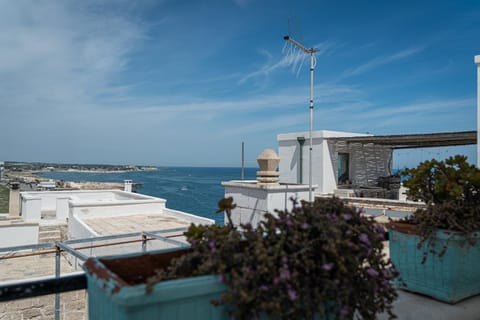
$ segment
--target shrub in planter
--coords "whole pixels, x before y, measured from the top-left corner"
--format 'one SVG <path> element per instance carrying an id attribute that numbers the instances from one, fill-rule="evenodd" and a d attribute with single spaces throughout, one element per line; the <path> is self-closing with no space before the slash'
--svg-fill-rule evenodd
<path id="1" fill-rule="evenodd" d="M 432 160 L 421 163 L 417 168 L 405 170 L 402 174 L 408 177 L 404 184 L 408 189 L 408 194 L 412 199 L 424 201 L 427 206 L 423 209 L 419 209 L 410 217 L 399 223 L 394 223 L 392 227 L 390 248 L 392 260 L 401 274 L 401 278 L 407 289 L 427 294 L 448 302 L 454 302 L 475 294 L 480 293 L 480 272 L 471 267 L 480 264 L 480 249 L 477 245 L 477 233 L 480 229 L 480 171 L 468 163 L 465 156 L 456 156 L 443 161 Z"/>
<path id="2" fill-rule="evenodd" d="M 231 315 L 236 319 L 253 319 L 267 317 L 289 319 L 310 319 L 314 317 L 342 319 L 352 319 L 354 315 L 364 319 L 374 319 L 379 312 L 386 312 L 392 317 L 392 303 L 397 295 L 390 281 L 398 274 L 382 253 L 384 234 L 383 228 L 372 220 L 362 216 L 335 198 L 295 205 L 291 212 L 278 211 L 275 215 L 269 213 L 256 230 L 249 225 L 242 225 L 239 230 L 230 226 L 191 226 L 186 234 L 192 248 L 191 252 L 175 260 L 169 267 L 158 270 L 155 276 L 149 279 L 148 286 L 154 290 L 157 282 L 172 279 L 209 274 L 216 274 L 218 281 L 226 285 L 227 290 L 212 303 L 219 305 L 228 305 L 231 309 Z M 226 199 L 220 203 L 227 213 L 234 207 L 232 199 Z"/>

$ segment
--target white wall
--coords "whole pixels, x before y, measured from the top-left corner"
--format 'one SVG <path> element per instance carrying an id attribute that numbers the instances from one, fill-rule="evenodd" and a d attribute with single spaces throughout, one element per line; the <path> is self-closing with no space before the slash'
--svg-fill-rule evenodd
<path id="1" fill-rule="evenodd" d="M 98 236 L 98 234 L 86 224 L 78 217 L 72 214 L 69 215 L 68 224 L 68 238 L 71 239 L 85 239 Z"/>
<path id="2" fill-rule="evenodd" d="M 320 130 L 313 132 L 312 137 L 313 141 L 312 154 L 312 184 L 318 185 L 317 191 L 321 193 L 332 193 L 337 186 L 336 169 L 329 145 L 325 138 L 334 137 L 370 136 L 366 134 Z M 297 133 L 280 134 L 277 136 L 278 146 L 278 152 L 280 159 L 279 167 L 280 179 L 281 182 L 295 183 L 300 183 L 299 172 L 299 162 L 300 146 L 297 140 L 298 137 L 304 137 L 305 141 L 303 148 L 303 178 L 302 183 L 309 184 L 309 132 L 302 132 Z"/>
<path id="3" fill-rule="evenodd" d="M 35 223 L 25 223 L 21 224 L 9 225 L 11 224 L 0 225 L 0 253 L 2 247 L 18 246 L 23 245 L 38 244 L 39 225 Z"/>
<path id="4" fill-rule="evenodd" d="M 232 222 L 237 226 L 241 224 L 251 223 L 253 227 L 257 226 L 267 212 L 275 214 L 275 210 L 291 210 L 293 204 L 291 200 L 292 197 L 301 200 L 307 200 L 309 196 L 309 185 L 259 185 L 254 181 L 230 181 L 228 182 L 221 182 L 225 189 L 225 198 L 232 197 L 237 207 L 232 212 Z M 225 222 L 228 222 L 226 215 Z M 314 190 L 317 187 L 313 186 Z"/>
<path id="5" fill-rule="evenodd" d="M 476 55 L 478 56 L 475 56 L 475 62 L 477 65 L 477 167 L 480 168 L 480 55 Z"/>
<path id="6" fill-rule="evenodd" d="M 134 214 L 151 213 L 161 213 L 165 207 L 165 200 L 161 199 L 156 200 L 140 200 L 132 201 L 120 200 L 104 203 L 96 202 L 92 202 L 70 201 L 70 212 L 75 215 L 81 218 L 111 217 L 126 216 Z"/>
<path id="7" fill-rule="evenodd" d="M 50 211 L 56 213 L 56 219 L 60 222 L 65 222 L 69 214 L 70 206 L 77 207 L 76 212 L 97 212 L 105 214 L 114 215 L 114 211 L 119 214 L 136 212 L 140 213 L 145 212 L 161 212 L 165 206 L 166 200 L 139 194 L 130 193 L 116 190 L 85 190 L 81 191 L 57 191 L 35 192 L 22 192 L 22 216 L 25 221 L 40 221 L 42 212 Z"/>
<path id="8" fill-rule="evenodd" d="M 41 212 L 42 206 L 41 208 L 42 202 L 41 197 L 32 195 L 24 195 L 22 192 L 21 197 L 21 213 L 23 221 L 30 221 L 37 222 L 41 220 Z"/>

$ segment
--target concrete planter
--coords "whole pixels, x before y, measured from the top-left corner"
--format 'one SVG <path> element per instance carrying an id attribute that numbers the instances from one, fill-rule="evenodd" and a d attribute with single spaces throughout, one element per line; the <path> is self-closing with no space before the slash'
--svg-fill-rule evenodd
<path id="1" fill-rule="evenodd" d="M 436 234 L 435 247 L 439 251 L 448 242 L 448 248 L 445 254 L 441 258 L 436 254 L 428 253 L 426 261 L 422 264 L 423 253 L 428 251 L 425 243 L 422 247 L 417 248 L 420 238 L 417 233 L 415 226 L 402 223 L 394 223 L 390 232 L 390 256 L 393 263 L 400 273 L 400 278 L 397 283 L 399 287 L 414 292 L 424 294 L 445 302 L 454 303 L 480 293 L 480 242 L 472 246 L 462 236 L 452 235 L 450 231 L 444 230 L 438 230 Z"/>
<path id="2" fill-rule="evenodd" d="M 165 251 L 155 254 L 134 255 L 111 258 L 89 258 L 84 266 L 87 275 L 88 295 L 88 311 L 90 320 L 103 319 L 128 320 L 153 319 L 229 319 L 226 306 L 215 306 L 210 303 L 211 300 L 218 299 L 226 289 L 225 285 L 219 282 L 216 276 L 202 276 L 161 282 L 154 285 L 151 293 L 147 294 L 144 280 L 154 274 L 154 270 L 166 266 L 172 258 L 177 257 L 188 251 L 184 250 Z"/>
<path id="3" fill-rule="evenodd" d="M 166 266 L 172 258 L 180 256 L 189 251 L 188 249 L 174 250 L 169 249 L 153 254 L 141 254 L 102 258 L 89 258 L 84 266 L 87 278 L 88 296 L 88 320 L 131 320 L 158 319 L 179 320 L 183 319 L 194 320 L 228 320 L 232 318 L 229 314 L 230 305 L 213 306 L 210 301 L 220 298 L 227 289 L 226 285 L 218 281 L 218 277 L 213 275 L 201 276 L 160 282 L 154 285 L 151 293 L 146 292 L 145 279 L 154 274 L 154 270 Z M 313 320 L 335 320 L 335 314 L 329 314 L 322 317 L 316 315 Z M 262 313 L 259 320 L 277 319 Z"/>

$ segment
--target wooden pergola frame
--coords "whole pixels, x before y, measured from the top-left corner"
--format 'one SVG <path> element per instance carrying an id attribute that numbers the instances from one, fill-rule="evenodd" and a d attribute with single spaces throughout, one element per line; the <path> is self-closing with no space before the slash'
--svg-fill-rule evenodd
<path id="1" fill-rule="evenodd" d="M 366 136 L 344 137 L 335 137 L 325 138 L 329 141 L 338 142 L 369 144 L 374 144 L 386 146 L 389 146 L 393 149 L 406 149 L 434 147 L 441 147 L 467 145 L 477 144 L 477 131 L 464 131 L 462 132 L 430 133 L 424 134 L 413 134 L 391 135 L 378 135 Z"/>

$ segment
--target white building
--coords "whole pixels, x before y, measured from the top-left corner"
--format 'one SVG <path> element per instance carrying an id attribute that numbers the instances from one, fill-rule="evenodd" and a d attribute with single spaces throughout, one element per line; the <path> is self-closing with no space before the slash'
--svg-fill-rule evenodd
<path id="1" fill-rule="evenodd" d="M 387 176 L 391 174 L 392 156 L 392 148 L 388 146 L 374 145 L 376 144 L 349 143 L 336 139 L 351 137 L 367 137 L 372 136 L 367 134 L 321 130 L 313 132 L 312 163 L 312 184 L 318 185 L 317 192 L 322 193 L 332 193 L 341 185 L 356 185 L 373 186 L 379 176 Z M 277 137 L 279 155 L 281 160 L 279 165 L 280 181 L 291 183 L 309 183 L 309 133 L 305 132 L 280 134 Z"/>
<path id="2" fill-rule="evenodd" d="M 477 144 L 477 131 L 452 132 L 440 133 L 389 135 L 373 135 L 343 132 L 327 131 L 314 131 L 313 135 L 312 166 L 312 183 L 318 186 L 317 192 L 324 194 L 334 194 L 348 196 L 355 194 L 365 197 L 382 197 L 394 199 L 398 196 L 399 179 L 392 176 L 393 150 L 398 149 L 440 147 Z M 309 155 L 308 132 L 281 134 L 277 136 L 279 148 L 280 163 L 279 170 L 281 182 L 296 183 L 308 183 L 309 175 Z"/>
<path id="3" fill-rule="evenodd" d="M 200 224 L 213 224 L 214 220 L 167 208 L 165 199 L 158 198 L 145 195 L 117 190 L 80 190 L 76 191 L 54 191 L 20 192 L 20 218 L 0 224 L 0 247 L 7 247 L 26 244 L 57 241 L 68 239 L 88 238 L 116 234 L 184 228 L 188 228 L 191 223 Z"/>

